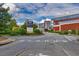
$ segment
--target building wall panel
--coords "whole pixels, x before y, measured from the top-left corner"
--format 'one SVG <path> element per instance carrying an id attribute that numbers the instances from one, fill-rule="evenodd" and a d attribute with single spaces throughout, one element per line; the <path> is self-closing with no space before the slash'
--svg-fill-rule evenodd
<path id="1" fill-rule="evenodd" d="M 67 24 L 61 25 L 61 31 L 66 30 L 79 30 L 79 23 L 74 23 L 72 24 Z"/>
<path id="2" fill-rule="evenodd" d="M 68 24 L 79 23 L 79 19 L 75 20 L 71 20 L 59 21 L 59 25 Z"/>
<path id="3" fill-rule="evenodd" d="M 59 31 L 59 26 L 55 26 L 57 27 L 53 27 L 54 32 L 55 31 Z"/>

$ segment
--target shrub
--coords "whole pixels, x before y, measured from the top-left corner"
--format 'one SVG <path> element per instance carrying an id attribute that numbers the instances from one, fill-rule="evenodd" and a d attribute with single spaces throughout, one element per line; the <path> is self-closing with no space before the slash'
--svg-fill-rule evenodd
<path id="1" fill-rule="evenodd" d="M 34 29 L 33 32 L 37 34 L 43 34 L 41 33 L 43 32 L 38 29 Z"/>
<path id="2" fill-rule="evenodd" d="M 13 36 L 18 35 L 16 32 L 11 32 L 9 35 Z"/>
<path id="3" fill-rule="evenodd" d="M 79 29 L 78 31 L 78 36 L 79 34 Z"/>
<path id="4" fill-rule="evenodd" d="M 21 35 L 22 35 L 26 34 L 26 30 L 22 28 L 18 29 L 17 33 Z"/>
<path id="5" fill-rule="evenodd" d="M 72 30 L 71 34 L 76 34 L 76 31 L 74 30 Z"/>
<path id="6" fill-rule="evenodd" d="M 78 35 L 79 35 L 79 31 L 78 29 L 76 33 L 76 29 L 75 31 L 75 34 Z"/>
<path id="7" fill-rule="evenodd" d="M 20 28 L 16 30 L 11 32 L 10 35 L 25 35 L 26 34 L 26 30 L 22 28 Z"/>
<path id="8" fill-rule="evenodd" d="M 10 29 L 6 29 L 5 32 L 5 34 L 7 34 L 11 33 L 11 30 Z"/>
<path id="9" fill-rule="evenodd" d="M 11 33 L 11 30 L 10 29 L 6 29 L 2 31 L 0 31 L 0 34 L 4 34 L 2 35 L 7 34 Z"/>
<path id="10" fill-rule="evenodd" d="M 55 31 L 52 30 L 47 31 L 53 33 Z"/>
<path id="11" fill-rule="evenodd" d="M 60 31 L 59 34 L 68 34 L 68 31 Z"/>
<path id="12" fill-rule="evenodd" d="M 72 30 L 71 34 L 79 35 L 79 30 Z M 77 32 L 76 33 L 76 31 L 77 31 Z"/>
<path id="13" fill-rule="evenodd" d="M 49 30 L 48 32 L 55 33 L 57 33 L 62 35 L 66 34 L 64 35 L 70 34 L 79 35 L 79 31 L 78 29 L 76 33 L 76 30 L 70 30 L 58 31 Z"/>

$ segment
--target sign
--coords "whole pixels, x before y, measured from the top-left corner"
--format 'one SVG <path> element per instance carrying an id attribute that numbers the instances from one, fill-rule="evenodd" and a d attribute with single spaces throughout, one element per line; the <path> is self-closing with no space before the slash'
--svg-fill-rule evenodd
<path id="1" fill-rule="evenodd" d="M 27 27 L 27 31 L 28 33 L 32 33 L 33 32 L 33 28 L 31 27 Z"/>
<path id="2" fill-rule="evenodd" d="M 27 32 L 32 33 L 33 31 L 33 21 L 27 21 Z"/>
<path id="3" fill-rule="evenodd" d="M 27 27 L 33 27 L 33 21 L 28 21 L 27 23 Z"/>

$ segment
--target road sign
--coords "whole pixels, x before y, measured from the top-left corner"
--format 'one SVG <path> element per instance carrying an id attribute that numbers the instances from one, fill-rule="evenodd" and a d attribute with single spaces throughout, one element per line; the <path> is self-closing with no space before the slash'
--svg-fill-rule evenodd
<path id="1" fill-rule="evenodd" d="M 27 23 L 27 27 L 33 27 L 33 21 L 28 21 Z"/>
<path id="2" fill-rule="evenodd" d="M 33 32 L 33 28 L 31 27 L 27 27 L 27 31 L 28 33 L 32 33 Z"/>
<path id="3" fill-rule="evenodd" d="M 28 19 L 27 24 L 27 32 L 32 33 L 33 31 L 33 21 L 29 21 Z"/>

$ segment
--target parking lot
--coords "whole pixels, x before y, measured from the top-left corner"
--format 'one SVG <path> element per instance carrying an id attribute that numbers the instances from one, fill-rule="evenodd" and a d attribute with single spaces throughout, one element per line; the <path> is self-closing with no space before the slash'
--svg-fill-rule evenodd
<path id="1" fill-rule="evenodd" d="M 76 39 L 78 38 L 74 36 L 61 35 L 53 33 L 45 33 L 45 35 L 37 36 L 8 36 L 6 37 L 14 39 L 16 40 L 12 43 L 6 45 L 0 46 L 0 56 L 79 56 L 79 43 Z"/>

